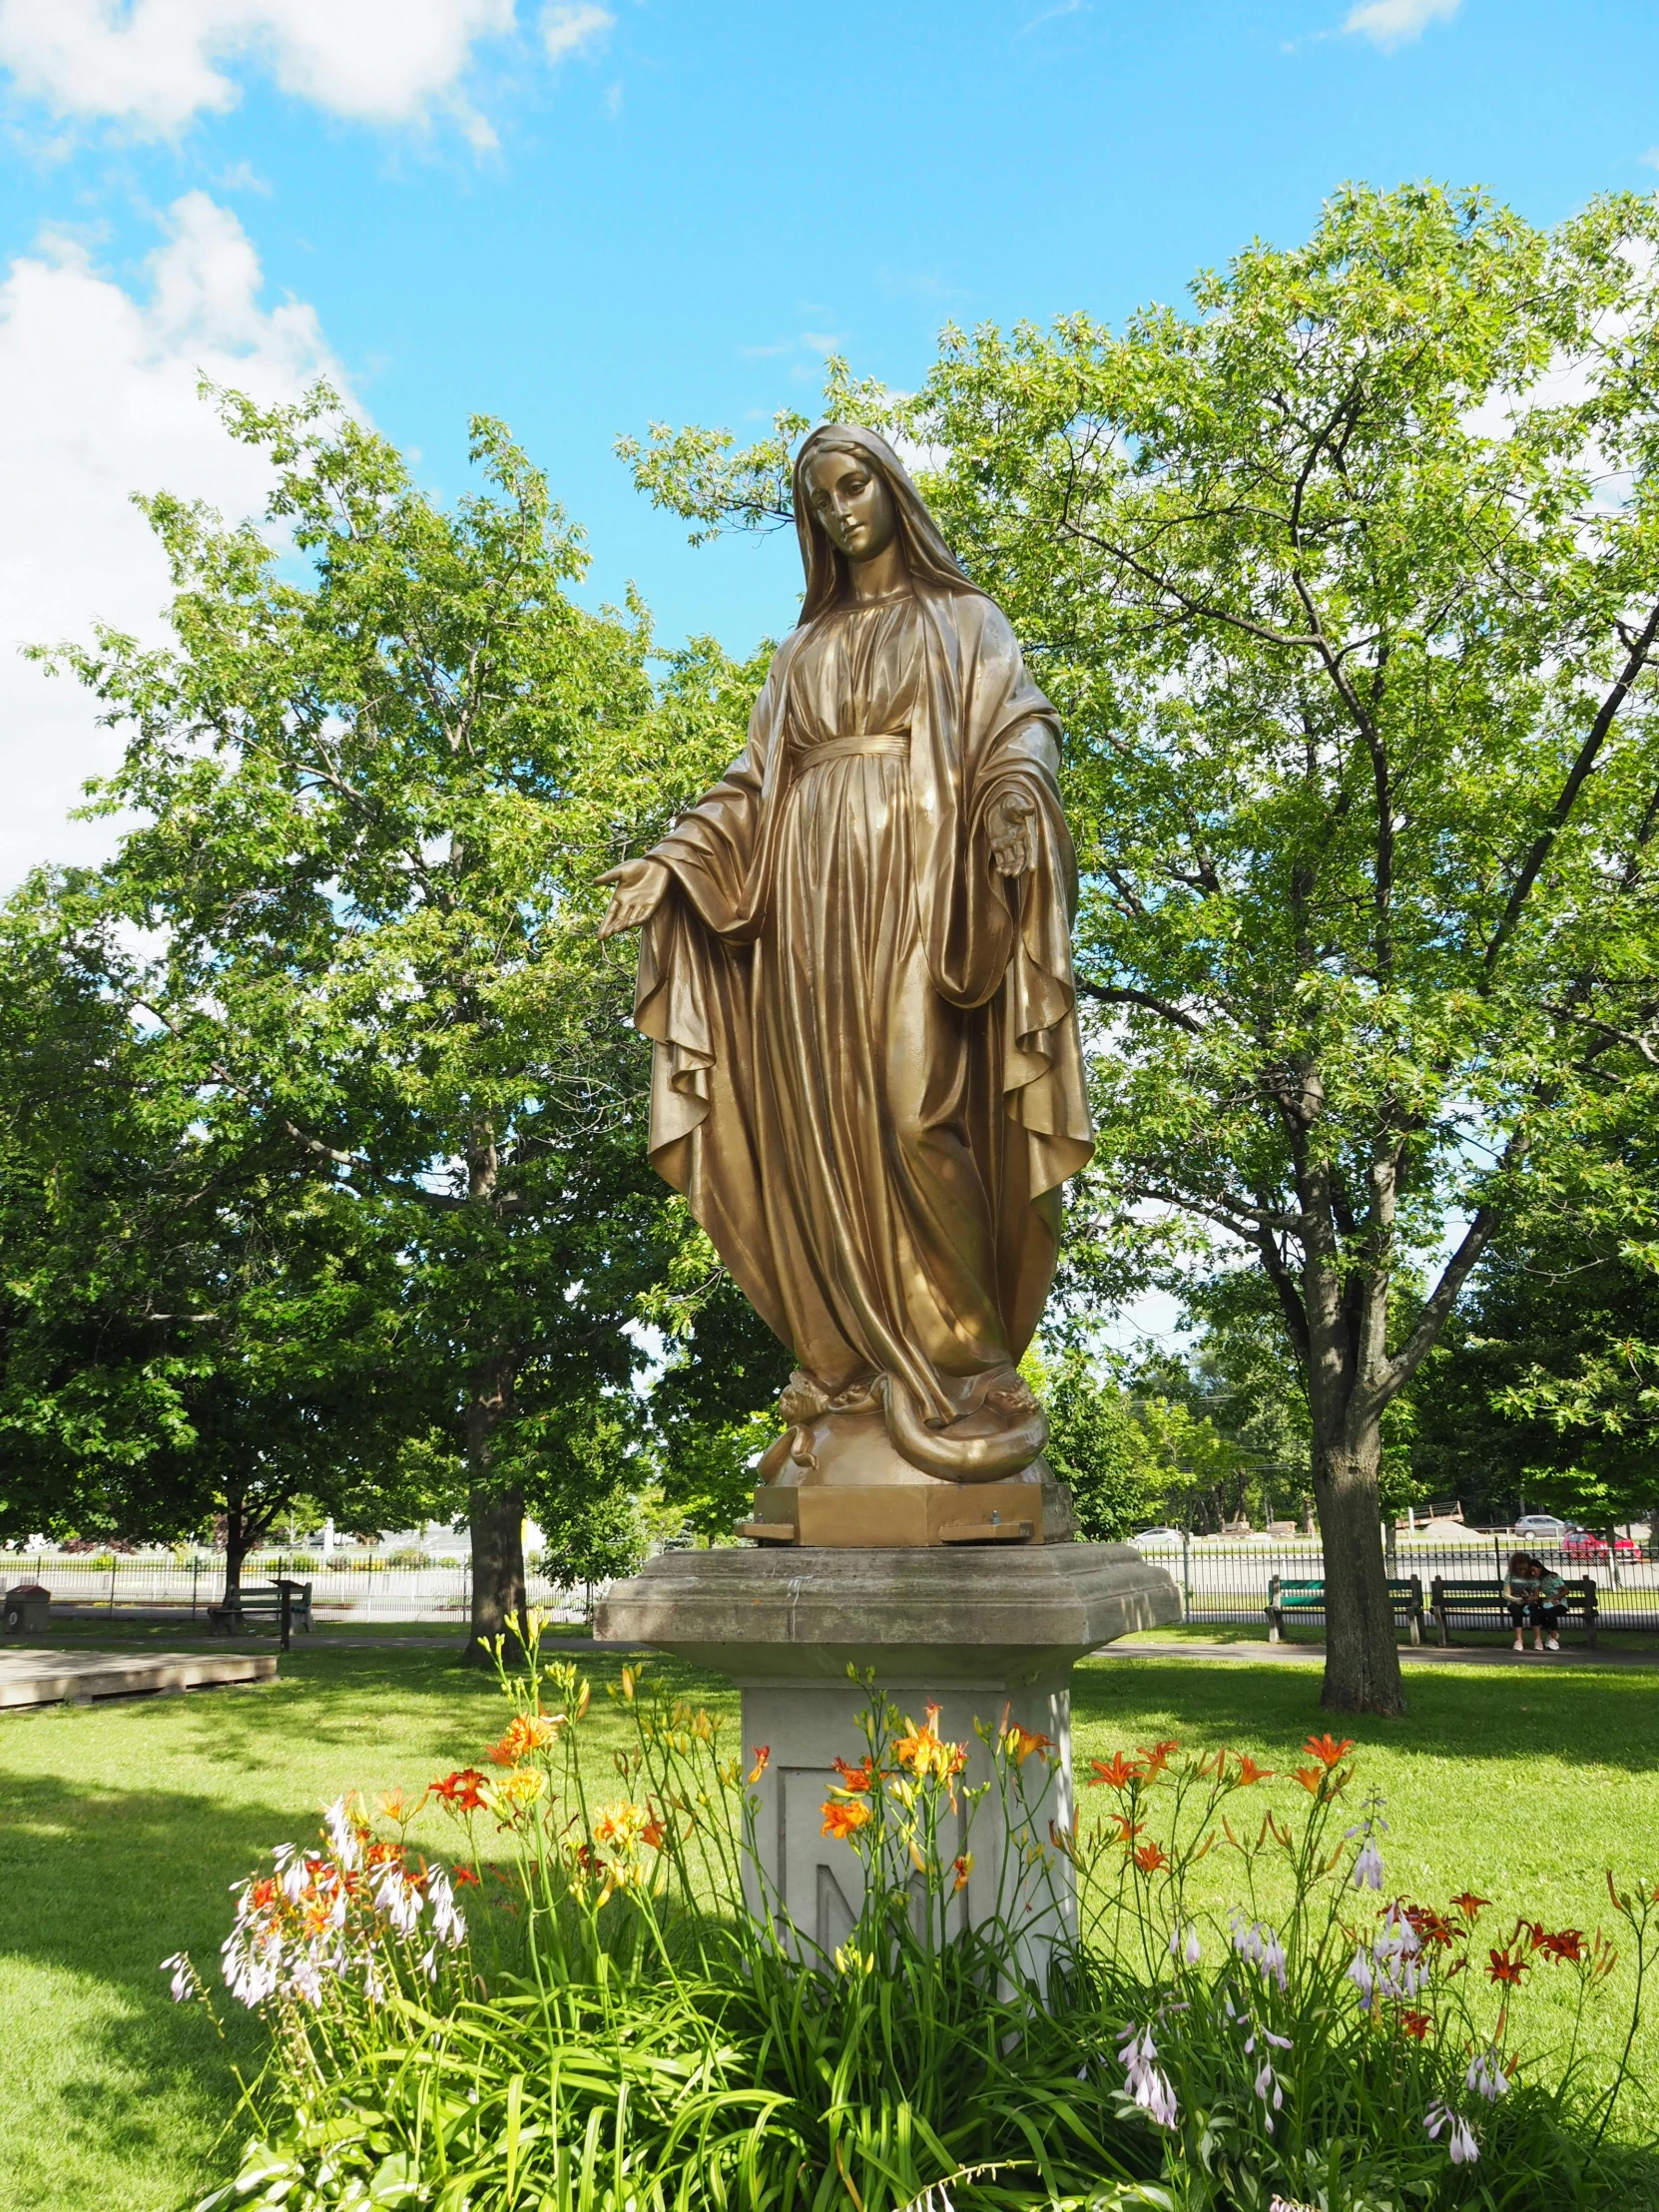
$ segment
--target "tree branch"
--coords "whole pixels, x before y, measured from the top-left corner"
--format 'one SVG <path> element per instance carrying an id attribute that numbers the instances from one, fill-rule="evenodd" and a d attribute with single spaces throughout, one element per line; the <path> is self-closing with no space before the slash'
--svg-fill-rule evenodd
<path id="1" fill-rule="evenodd" d="M 1518 922 L 1534 883 L 1599 755 L 1618 711 L 1646 665 L 1659 629 L 1659 606 L 1656 602 L 1642 630 L 1630 648 L 1624 668 L 1600 708 L 1562 788 L 1548 822 L 1530 847 L 1498 923 L 1485 949 L 1482 963 L 1489 974 Z"/>
<path id="2" fill-rule="evenodd" d="M 1106 986 L 1080 975 L 1074 977 L 1076 990 L 1092 1000 L 1106 1004 L 1132 1004 L 1154 1013 L 1173 1025 L 1178 1026 L 1196 1036 L 1204 1036 L 1205 1030 L 1201 1023 L 1183 1010 L 1153 995 L 1128 986 Z"/>

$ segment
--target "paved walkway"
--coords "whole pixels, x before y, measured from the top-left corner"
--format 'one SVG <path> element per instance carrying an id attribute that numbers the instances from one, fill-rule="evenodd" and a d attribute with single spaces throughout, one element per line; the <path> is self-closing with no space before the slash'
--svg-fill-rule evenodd
<path id="1" fill-rule="evenodd" d="M 1659 1671 L 1659 1651 L 1626 1651 L 1602 1648 L 1592 1652 L 1580 1644 L 1564 1645 L 1559 1653 L 1514 1653 L 1510 1647 L 1437 1645 L 1399 1646 L 1400 1661 L 1407 1666 L 1459 1666 L 1555 1669 L 1562 1666 Z M 1270 1644 L 1264 1641 L 1214 1643 L 1123 1640 L 1104 1648 L 1098 1656 L 1208 1662 L 1325 1664 L 1326 1648 L 1306 1642 Z"/>

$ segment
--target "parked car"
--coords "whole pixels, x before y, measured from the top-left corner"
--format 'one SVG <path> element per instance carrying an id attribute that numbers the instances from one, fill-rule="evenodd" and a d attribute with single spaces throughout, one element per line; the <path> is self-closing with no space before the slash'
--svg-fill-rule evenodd
<path id="1" fill-rule="evenodd" d="M 1512 1532 L 1517 1535 L 1534 1537 L 1546 1541 L 1557 1541 L 1570 1532 L 1572 1526 L 1561 1517 L 1545 1513 L 1534 1513 L 1520 1516 L 1512 1525 Z"/>
<path id="2" fill-rule="evenodd" d="M 1183 1533 L 1180 1529 L 1167 1526 L 1160 1526 L 1137 1532 L 1132 1540 L 1137 1544 L 1162 1544 L 1173 1543 L 1178 1544 L 1182 1541 Z"/>
<path id="3" fill-rule="evenodd" d="M 1611 1557 L 1636 1560 L 1641 1557 L 1641 1547 L 1627 1536 L 1615 1535 L 1611 1548 L 1606 1538 L 1593 1532 L 1573 1527 L 1560 1539 L 1560 1550 L 1563 1558 L 1605 1562 Z"/>

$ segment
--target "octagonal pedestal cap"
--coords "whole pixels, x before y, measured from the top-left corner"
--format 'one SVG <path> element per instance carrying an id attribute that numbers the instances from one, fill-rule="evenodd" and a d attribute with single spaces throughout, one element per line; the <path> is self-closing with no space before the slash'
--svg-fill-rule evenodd
<path id="1" fill-rule="evenodd" d="M 650 1561 L 639 1575 L 614 1585 L 595 1610 L 596 1642 L 653 1646 L 741 1681 L 828 1680 L 844 1676 L 848 1664 L 873 1667 L 884 1680 L 1033 1680 L 1067 1670 L 1074 1660 L 1128 1633 L 1180 1620 L 1180 1594 L 1169 1575 L 1127 1544 L 1061 1544 L 992 1550 L 792 1548 L 785 1551 L 736 1549 L 667 1553 Z"/>

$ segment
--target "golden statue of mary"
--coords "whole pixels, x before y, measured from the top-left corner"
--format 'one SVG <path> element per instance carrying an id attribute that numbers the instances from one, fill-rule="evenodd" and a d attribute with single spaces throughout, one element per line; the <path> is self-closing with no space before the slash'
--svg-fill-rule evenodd
<path id="1" fill-rule="evenodd" d="M 762 1476 L 846 1484 L 1007 1481 L 1037 1459 L 1047 1426 L 1015 1367 L 1037 1324 L 1055 1269 L 1062 1184 L 1089 1160 L 1091 1139 L 1069 949 L 1077 870 L 1058 793 L 1058 718 L 1029 678 L 1006 616 L 964 574 L 889 444 L 864 428 L 828 424 L 805 440 L 794 470 L 794 503 L 807 583 L 799 625 L 777 652 L 752 716 L 747 748 L 722 781 L 648 855 L 619 867 L 604 932 L 644 925 L 635 1020 L 655 1046 L 650 1151 L 765 1322 L 794 1353 L 799 1368 L 780 1409 L 792 1432 L 766 1455 Z"/>

